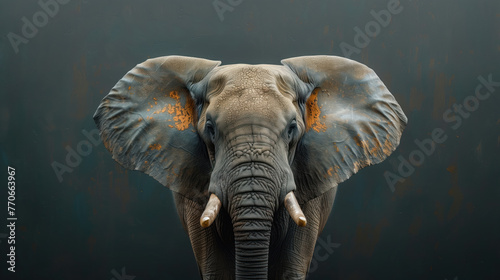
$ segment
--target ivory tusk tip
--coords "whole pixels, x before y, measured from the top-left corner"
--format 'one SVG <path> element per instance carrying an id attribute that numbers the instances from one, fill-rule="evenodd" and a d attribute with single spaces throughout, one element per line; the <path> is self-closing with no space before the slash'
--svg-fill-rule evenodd
<path id="1" fill-rule="evenodd" d="M 200 221 L 201 226 L 205 228 L 209 227 L 211 225 L 211 221 L 209 217 L 203 217 Z"/>
<path id="2" fill-rule="evenodd" d="M 304 227 L 307 225 L 307 221 L 299 205 L 295 196 L 291 190 L 286 196 L 285 199 L 285 207 L 289 213 L 295 223 L 300 227 Z"/>
<path id="3" fill-rule="evenodd" d="M 203 228 L 207 228 L 208 227 L 213 223 L 217 216 L 219 212 L 221 207 L 221 203 L 217 196 L 215 194 L 211 194 L 211 195 L 203 213 L 202 214 L 200 218 L 200 224 Z"/>
<path id="4" fill-rule="evenodd" d="M 305 227 L 307 225 L 307 221 L 305 217 L 301 216 L 303 217 L 299 217 L 297 225 L 300 227 Z"/>

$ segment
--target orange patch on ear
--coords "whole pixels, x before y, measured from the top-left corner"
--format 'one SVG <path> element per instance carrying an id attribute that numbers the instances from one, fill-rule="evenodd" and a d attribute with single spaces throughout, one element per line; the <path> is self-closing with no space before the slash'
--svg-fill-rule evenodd
<path id="1" fill-rule="evenodd" d="M 386 139 L 385 143 L 384 144 L 383 150 L 384 154 L 388 155 L 386 156 L 390 155 L 393 149 L 393 145 L 392 144 L 389 140 L 390 139 Z"/>
<path id="2" fill-rule="evenodd" d="M 334 174 L 331 173 L 334 171 L 333 167 L 330 167 L 327 171 L 327 172 L 330 177 Z"/>
<path id="3" fill-rule="evenodd" d="M 180 98 L 177 92 L 178 91 L 171 91 L 169 94 L 171 98 L 176 99 L 174 100 L 179 100 Z"/>
<path id="4" fill-rule="evenodd" d="M 358 134 L 357 136 L 354 136 L 353 139 L 355 142 L 357 146 L 361 147 L 362 143 L 362 142 Z"/>
<path id="5" fill-rule="evenodd" d="M 176 101 L 175 105 L 168 104 L 168 113 L 174 115 L 173 119 L 175 122 L 175 128 L 181 131 L 187 129 L 191 123 L 194 127 L 195 119 L 195 106 L 194 101 L 190 98 L 188 98 L 184 107 L 181 104 L 180 97 L 176 91 L 171 91 L 169 96 Z M 164 109 L 161 111 L 163 112 L 166 110 Z"/>
<path id="6" fill-rule="evenodd" d="M 306 103 L 306 129 L 308 132 L 311 128 L 317 132 L 325 132 L 326 130 L 326 124 L 322 123 L 320 118 L 321 112 L 320 108 L 321 109 L 318 105 L 318 101 L 317 96 L 319 91 L 319 87 L 318 89 L 314 90 L 309 98 Z"/>
<path id="7" fill-rule="evenodd" d="M 154 150 L 160 150 L 162 146 L 159 144 L 153 144 L 149 146 L 149 149 Z"/>
<path id="8" fill-rule="evenodd" d="M 335 177 L 335 180 L 339 181 L 340 179 L 339 173 L 338 172 L 340 168 L 341 167 L 335 166 L 333 166 L 328 169 L 326 174 L 324 174 L 323 178 Z"/>

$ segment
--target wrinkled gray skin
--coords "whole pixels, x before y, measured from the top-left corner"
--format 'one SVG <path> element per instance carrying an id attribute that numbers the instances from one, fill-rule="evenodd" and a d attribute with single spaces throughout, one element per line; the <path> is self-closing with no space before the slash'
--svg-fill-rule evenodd
<path id="1" fill-rule="evenodd" d="M 300 228 L 291 220 L 282 203 L 287 190 L 295 189 L 291 166 L 298 140 L 305 131 L 305 125 L 298 105 L 292 101 L 296 98 L 290 88 L 280 90 L 278 86 L 287 87 L 286 83 L 277 85 L 275 76 L 284 70 L 279 66 L 230 65 L 221 67 L 212 76 L 211 83 L 220 80 L 225 80 L 224 86 L 217 92 L 207 94 L 207 105 L 202 113 L 197 128 L 207 144 L 209 153 L 215 157 L 211 179 L 214 188 L 210 191 L 217 194 L 228 214 L 219 216 L 214 226 L 206 230 L 200 229 L 199 222 L 203 209 L 179 195 L 175 196 L 178 212 L 191 238 L 196 257 L 201 270 L 207 279 L 221 279 L 214 275 L 225 274 L 225 279 L 232 279 L 237 266 L 237 273 L 244 279 L 251 275 L 259 279 L 279 279 L 285 270 L 298 279 L 304 279 L 318 234 L 323 229 L 334 200 L 337 187 L 302 206 L 309 223 L 308 227 Z M 206 121 L 213 123 L 214 134 L 212 141 L 206 130 Z M 294 120 L 297 126 L 289 128 Z M 286 90 L 293 94 L 283 94 Z"/>
<path id="2" fill-rule="evenodd" d="M 116 160 L 126 167 L 147 173 L 174 191 L 175 204 L 181 221 L 188 234 L 203 279 L 305 279 L 311 261 L 316 240 L 325 225 L 333 204 L 338 184 L 365 166 L 380 162 L 392 152 L 398 144 L 406 119 L 399 106 L 373 71 L 361 64 L 343 58 L 322 56 L 301 57 L 284 60 L 284 65 L 247 65 L 243 64 L 220 66 L 218 62 L 194 58 L 170 56 L 150 60 L 136 67 L 121 80 L 104 100 L 94 116 L 105 144 Z M 282 203 L 285 195 L 293 190 L 308 222 L 306 227 L 297 227 Z M 211 193 L 217 195 L 222 204 L 222 209 L 212 225 L 207 228 L 200 227 L 200 218 Z M 191 120 L 188 127 L 181 125 L 187 120 Z"/>

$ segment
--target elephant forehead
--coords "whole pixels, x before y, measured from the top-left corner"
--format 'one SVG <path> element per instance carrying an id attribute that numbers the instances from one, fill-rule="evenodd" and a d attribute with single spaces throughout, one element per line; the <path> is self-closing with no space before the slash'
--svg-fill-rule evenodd
<path id="1" fill-rule="evenodd" d="M 232 76 L 228 78 L 232 78 L 232 82 L 236 85 L 243 87 L 250 87 L 259 86 L 266 83 L 272 82 L 273 75 L 270 70 L 269 67 L 257 65 L 235 65 L 232 70 Z"/>
<path id="2" fill-rule="evenodd" d="M 225 85 L 232 85 L 234 90 L 243 89 L 253 89 L 257 90 L 268 91 L 271 89 L 276 89 L 276 84 L 284 78 L 288 81 L 284 83 L 290 83 L 290 79 L 286 75 L 281 66 L 264 64 L 260 65 L 234 64 L 236 65 L 229 65 L 222 67 L 212 76 L 212 81 L 224 81 Z"/>
<path id="3" fill-rule="evenodd" d="M 239 87 L 235 85 L 230 85 L 222 93 L 215 98 L 214 102 L 215 108 L 222 118 L 226 118 L 235 120 L 239 118 L 258 117 L 264 117 L 270 119 L 281 117 L 284 112 L 288 111 L 286 101 L 282 95 L 275 91 L 265 87 Z"/>
<path id="4" fill-rule="evenodd" d="M 218 74 L 223 76 L 225 83 L 224 87 L 217 93 L 210 97 L 210 103 L 215 104 L 215 110 L 222 114 L 221 117 L 235 118 L 239 117 L 248 117 L 249 114 L 253 116 L 262 116 L 268 118 L 275 118 L 288 113 L 293 110 L 292 99 L 282 94 L 278 88 L 276 81 L 275 73 L 266 67 L 254 65 L 235 65 L 235 67 L 224 69 L 227 71 Z"/>

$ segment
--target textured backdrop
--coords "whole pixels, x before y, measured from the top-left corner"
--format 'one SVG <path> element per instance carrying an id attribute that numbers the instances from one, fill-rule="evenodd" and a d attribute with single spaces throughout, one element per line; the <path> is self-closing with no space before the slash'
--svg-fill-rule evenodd
<path id="1" fill-rule="evenodd" d="M 1 1 L 0 6 L 0 183 L 0 279 L 103 279 L 107 280 L 198 279 L 198 272 L 189 241 L 176 215 L 170 191 L 146 175 L 126 170 L 113 161 L 100 141 L 94 139 L 95 126 L 91 118 L 100 101 L 128 70 L 150 57 L 177 54 L 219 60 L 223 63 L 278 64 L 282 58 L 317 54 L 346 56 L 366 64 L 376 71 L 403 108 L 409 120 L 399 148 L 383 163 L 363 170 L 341 185 L 333 211 L 318 243 L 309 279 L 500 279 L 500 213 L 498 209 L 500 194 L 500 67 L 500 2 L 495 0 L 457 0 L 425 1 L 421 0 L 269 1 L 219 0 L 194 1 L 43 0 L 39 1 Z M 7 165 L 16 168 L 15 212 L 16 220 L 15 274 L 8 270 L 7 256 L 10 252 L 7 204 Z"/>

